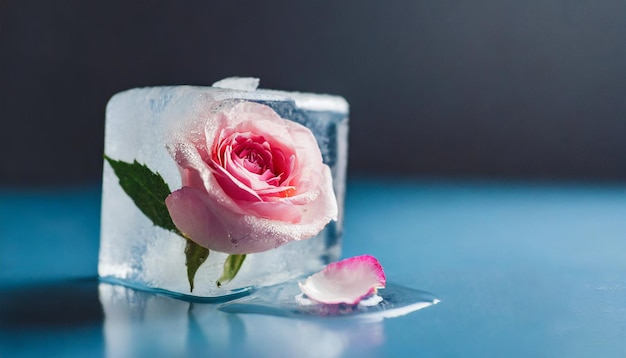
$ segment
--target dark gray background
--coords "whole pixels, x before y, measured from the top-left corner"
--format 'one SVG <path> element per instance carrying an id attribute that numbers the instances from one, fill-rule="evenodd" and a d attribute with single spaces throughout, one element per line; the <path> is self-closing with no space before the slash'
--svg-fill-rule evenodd
<path id="1" fill-rule="evenodd" d="M 559 0 L 391 1 L 349 0 L 261 1 L 0 0 L 0 185 L 96 183 L 101 177 L 104 107 L 110 95 L 131 87 L 170 84 L 206 85 L 230 75 L 258 76 L 265 88 L 335 93 L 345 96 L 351 104 L 350 174 L 536 179 L 611 180 L 626 181 L 626 2 L 622 0 L 592 1 Z"/>

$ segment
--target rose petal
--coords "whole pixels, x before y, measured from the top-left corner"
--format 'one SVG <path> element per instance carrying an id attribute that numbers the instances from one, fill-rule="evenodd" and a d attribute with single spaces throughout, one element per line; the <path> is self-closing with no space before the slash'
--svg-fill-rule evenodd
<path id="1" fill-rule="evenodd" d="M 370 255 L 362 255 L 337 262 L 329 264 L 321 271 L 308 277 L 304 283 L 299 283 L 300 289 L 311 299 L 318 302 L 326 304 L 338 304 L 342 303 L 351 304 L 356 304 L 365 297 L 370 295 L 375 292 L 377 288 L 385 288 L 386 280 L 382 267 L 377 259 Z"/>
<path id="2" fill-rule="evenodd" d="M 220 221 L 206 205 L 203 199 L 204 194 L 199 190 L 191 187 L 184 187 L 173 192 L 166 198 L 165 202 L 171 217 L 174 223 L 179 230 L 201 246 L 211 248 L 211 241 L 218 237 L 228 239 L 228 232 Z"/>
<path id="3" fill-rule="evenodd" d="M 184 187 L 168 195 L 165 201 L 173 221 L 178 228 L 192 240 L 202 246 L 212 250 L 232 254 L 248 254 L 266 251 L 295 240 L 304 240 L 316 235 L 326 224 L 331 218 L 322 214 L 336 215 L 336 211 L 328 211 L 334 208 L 328 208 L 329 203 L 330 195 L 320 196 L 313 205 L 323 212 L 312 219 L 295 224 L 290 222 L 275 221 L 251 215 L 243 215 L 237 212 L 233 212 L 220 205 L 208 195 L 200 190 L 189 187 Z"/>
<path id="4" fill-rule="evenodd" d="M 231 197 L 236 200 L 251 201 L 262 201 L 261 197 L 249 187 L 236 178 L 226 169 L 213 162 L 211 168 L 214 169 L 217 180 L 224 190 L 228 192 Z"/>

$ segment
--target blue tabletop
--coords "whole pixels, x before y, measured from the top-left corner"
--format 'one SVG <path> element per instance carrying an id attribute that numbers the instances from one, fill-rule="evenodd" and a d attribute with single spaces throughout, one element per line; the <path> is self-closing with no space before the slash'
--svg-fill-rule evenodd
<path id="1" fill-rule="evenodd" d="M 457 182 L 409 182 L 359 179 L 348 184 L 343 257 L 368 253 L 376 256 L 383 265 L 389 281 L 409 287 L 433 292 L 442 302 L 402 317 L 366 322 L 344 319 L 300 319 L 251 314 L 232 314 L 217 310 L 215 305 L 192 303 L 99 282 L 95 279 L 98 247 L 100 198 L 98 186 L 51 190 L 0 190 L 0 357 L 57 356 L 255 356 L 343 357 L 356 356 L 458 356 L 555 357 L 626 356 L 626 185 L 560 185 Z"/>

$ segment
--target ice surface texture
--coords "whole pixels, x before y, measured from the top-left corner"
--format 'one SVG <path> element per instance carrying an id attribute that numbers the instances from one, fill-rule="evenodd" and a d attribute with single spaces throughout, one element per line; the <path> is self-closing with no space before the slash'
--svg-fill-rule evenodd
<path id="1" fill-rule="evenodd" d="M 221 273 L 226 254 L 212 252 L 196 274 L 193 296 L 217 298 L 240 292 L 245 287 L 275 284 L 318 270 L 324 265 L 339 258 L 347 159 L 348 107 L 344 99 L 336 96 L 307 94 L 262 90 L 250 91 L 211 87 L 176 86 L 133 89 L 117 94 L 110 101 L 106 109 L 105 154 L 113 159 L 129 162 L 136 160 L 162 176 L 172 191 L 181 188 L 180 175 L 175 162 L 164 147 L 168 134 L 180 124 L 182 118 L 197 115 L 207 102 L 229 99 L 244 99 L 268 105 L 282 117 L 302 124 L 310 128 L 317 140 L 325 163 L 331 168 L 334 188 L 339 204 L 339 221 L 329 223 L 321 233 L 312 239 L 291 243 L 267 252 L 249 255 L 237 276 L 234 280 L 217 288 L 216 281 Z M 104 164 L 99 274 L 103 279 L 135 287 L 169 292 L 177 296 L 191 295 L 187 278 L 184 252 L 185 240 L 175 234 L 155 226 L 136 206 L 120 186 L 111 166 Z"/>

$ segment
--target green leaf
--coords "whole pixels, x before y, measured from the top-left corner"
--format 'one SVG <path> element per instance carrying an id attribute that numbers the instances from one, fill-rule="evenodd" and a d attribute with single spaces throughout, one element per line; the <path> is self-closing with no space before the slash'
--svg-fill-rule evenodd
<path id="1" fill-rule="evenodd" d="M 132 163 L 114 160 L 105 155 L 105 158 L 111 166 L 119 180 L 120 185 L 127 194 L 133 200 L 136 205 L 155 225 L 176 233 L 184 237 L 176 227 L 171 218 L 165 204 L 165 199 L 171 192 L 168 186 L 160 175 L 151 171 L 148 167 L 137 162 L 136 160 Z"/>
<path id="2" fill-rule="evenodd" d="M 185 250 L 186 262 L 187 270 L 187 274 L 190 286 L 190 290 L 192 293 L 194 286 L 194 278 L 196 273 L 199 268 L 205 261 L 209 255 L 209 250 L 199 245 L 188 238 Z"/>
<path id="3" fill-rule="evenodd" d="M 105 155 L 105 158 L 111 166 L 119 180 L 120 185 L 129 197 L 133 200 L 136 205 L 155 225 L 175 233 L 186 239 L 186 243 L 185 254 L 186 258 L 187 274 L 190 286 L 190 291 L 193 291 L 194 285 L 194 278 L 197 271 L 207 258 L 209 254 L 209 250 L 195 243 L 177 229 L 170 216 L 164 201 L 171 192 L 168 186 L 160 175 L 151 171 L 148 167 L 137 162 L 136 160 L 132 163 L 114 160 Z"/>
<path id="4" fill-rule="evenodd" d="M 217 284 L 218 287 L 221 287 L 222 283 L 226 283 L 234 279 L 236 275 L 240 269 L 246 257 L 245 253 L 244 255 L 230 254 L 227 258 L 224 264 L 224 271 L 221 277 L 218 279 Z"/>

